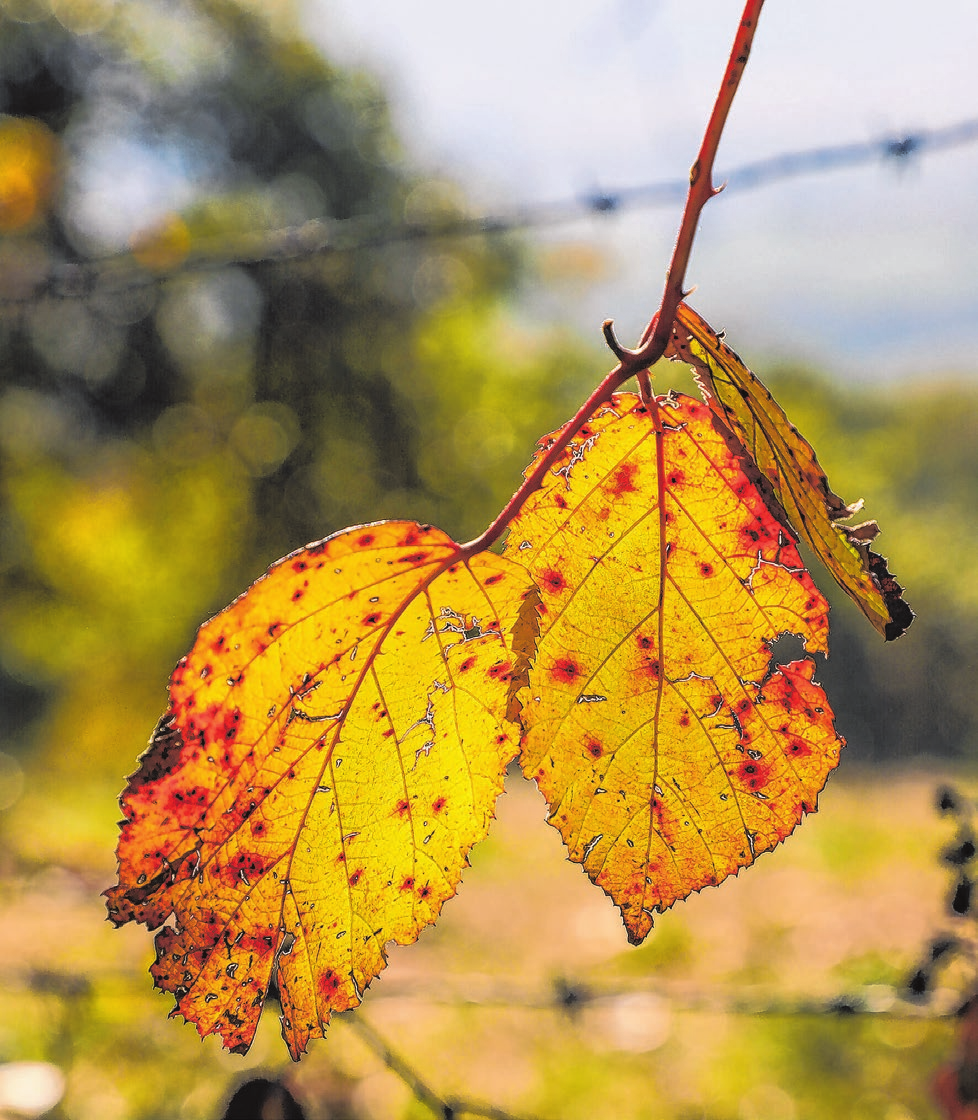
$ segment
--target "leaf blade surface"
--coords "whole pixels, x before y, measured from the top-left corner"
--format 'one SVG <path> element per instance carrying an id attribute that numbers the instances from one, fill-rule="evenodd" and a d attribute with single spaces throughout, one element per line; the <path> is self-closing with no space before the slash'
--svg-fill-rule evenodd
<path id="1" fill-rule="evenodd" d="M 354 1006 L 386 961 L 386 944 L 411 942 L 455 892 L 471 846 L 485 835 L 519 732 L 507 718 L 529 649 L 514 649 L 512 633 L 530 634 L 520 622 L 533 600 L 523 569 L 488 552 L 462 561 L 458 545 L 437 529 L 404 521 L 353 528 L 287 557 L 200 631 L 196 643 L 170 678 L 170 705 L 121 802 L 125 816 L 119 842 L 120 884 L 107 893 L 110 917 L 117 925 L 135 919 L 159 930 L 154 980 L 177 997 L 176 1010 L 205 1034 L 219 1032 L 230 1050 L 249 1048 L 270 983 L 278 987 L 283 1009 L 283 1033 L 294 1058 L 323 1031 L 332 1012 Z"/>
<path id="2" fill-rule="evenodd" d="M 772 667 L 770 645 L 784 632 L 799 634 L 814 652 L 826 649 L 827 605 L 802 566 L 793 543 L 770 512 L 747 473 L 742 450 L 715 424 L 707 406 L 686 398 L 660 399 L 649 410 L 633 396 L 622 395 L 579 431 L 545 483 L 513 521 L 506 548 L 537 580 L 541 598 L 537 653 L 523 693 L 522 769 L 541 788 L 570 856 L 619 906 L 631 941 L 647 936 L 654 913 L 708 884 L 715 884 L 785 838 L 814 804 L 842 746 L 810 660 Z"/>

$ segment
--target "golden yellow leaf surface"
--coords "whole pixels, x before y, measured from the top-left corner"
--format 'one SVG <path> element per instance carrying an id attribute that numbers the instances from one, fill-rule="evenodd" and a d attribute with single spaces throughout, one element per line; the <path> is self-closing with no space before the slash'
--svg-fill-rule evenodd
<path id="1" fill-rule="evenodd" d="M 178 999 L 174 1011 L 196 1024 L 202 1035 L 218 1032 L 231 1050 L 248 1050 L 270 985 L 277 986 L 283 1009 L 283 1034 L 294 1058 L 324 1031 L 331 1012 L 351 1008 L 386 963 L 385 944 L 412 942 L 455 892 L 470 849 L 487 831 L 507 765 L 518 747 L 514 694 L 525 670 L 536 596 L 522 568 L 492 553 L 460 559 L 459 546 L 439 530 L 411 522 L 385 522 L 346 531 L 281 560 L 235 602 L 200 628 L 195 645 L 172 674 L 169 707 L 122 799 L 124 817 L 119 844 L 119 884 L 107 893 L 110 919 L 159 927 L 154 980 Z"/>
<path id="2" fill-rule="evenodd" d="M 647 408 L 633 395 L 619 395 L 575 436 L 544 483 L 512 522 L 505 552 L 530 570 L 541 596 L 536 657 L 522 692 L 522 769 L 542 790 L 571 856 L 619 906 L 631 941 L 640 942 L 651 929 L 653 915 L 694 891 L 720 881 L 784 839 L 811 810 L 843 744 L 809 659 L 782 666 L 772 664 L 771 644 L 783 633 L 799 635 L 813 652 L 826 650 L 827 605 L 802 565 L 793 541 L 774 518 L 748 474 L 744 454 L 703 404 L 687 398 L 660 398 Z"/>
<path id="3" fill-rule="evenodd" d="M 886 641 L 904 634 L 914 615 L 902 597 L 902 589 L 888 571 L 885 559 L 868 548 L 880 529 L 874 521 L 855 525 L 845 524 L 862 504 L 848 505 L 832 491 L 809 443 L 801 436 L 768 390 L 703 318 L 685 303 L 679 304 L 669 355 L 690 363 L 711 406 L 742 443 L 769 484 L 792 529 L 812 550 Z"/>

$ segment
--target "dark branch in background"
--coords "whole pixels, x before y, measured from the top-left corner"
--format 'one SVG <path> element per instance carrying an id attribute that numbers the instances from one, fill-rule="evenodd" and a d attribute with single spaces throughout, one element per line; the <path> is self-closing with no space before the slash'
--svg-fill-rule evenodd
<path id="1" fill-rule="evenodd" d="M 30 304 L 45 296 L 71 300 L 145 287 L 179 273 L 217 269 L 236 264 L 276 263 L 305 259 L 332 253 L 355 252 L 406 242 L 499 234 L 564 225 L 591 216 L 607 216 L 638 208 L 656 208 L 681 204 L 688 191 L 687 180 L 665 180 L 626 188 L 599 191 L 567 200 L 518 207 L 492 215 L 451 219 L 431 225 L 409 224 L 394 226 L 369 217 L 343 220 L 312 220 L 296 227 L 197 241 L 187 257 L 171 269 L 155 272 L 142 267 L 129 251 L 77 263 L 55 264 L 47 273 L 38 277 L 28 293 L 16 296 L 0 295 L 0 305 Z M 970 118 L 939 129 L 922 130 L 893 137 L 785 153 L 736 167 L 725 172 L 726 193 L 755 190 L 778 181 L 882 162 L 901 165 L 925 155 L 978 143 L 978 118 Z"/>
<path id="2" fill-rule="evenodd" d="M 413 1068 L 356 1012 L 341 1019 L 359 1036 L 393 1073 L 397 1075 L 412 1092 L 416 1099 L 444 1120 L 457 1120 L 465 1116 L 475 1116 L 495 1120 L 520 1120 L 509 1113 L 490 1105 L 476 1103 L 458 1098 L 443 1098 L 434 1092 Z"/>

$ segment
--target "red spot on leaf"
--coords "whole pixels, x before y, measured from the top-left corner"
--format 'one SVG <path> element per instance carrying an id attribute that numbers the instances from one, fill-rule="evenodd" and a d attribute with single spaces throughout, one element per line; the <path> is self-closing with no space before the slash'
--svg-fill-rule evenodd
<path id="1" fill-rule="evenodd" d="M 566 509 L 568 504 L 564 496 L 558 493 L 555 498 L 555 503 L 559 509 Z"/>
<path id="2" fill-rule="evenodd" d="M 365 616 L 362 622 L 362 625 L 367 626 L 374 626 L 381 620 L 382 614 L 378 612 L 373 612 Z"/>
<path id="3" fill-rule="evenodd" d="M 459 666 L 459 672 L 465 672 L 471 669 L 476 663 L 478 659 L 474 656 L 468 656 Z"/>
<path id="4" fill-rule="evenodd" d="M 349 877 L 348 882 L 351 887 L 355 887 L 358 883 L 362 875 L 363 869 L 356 869 Z"/>
<path id="5" fill-rule="evenodd" d="M 399 889 L 403 892 L 412 890 L 414 886 L 415 881 L 413 877 L 406 877 L 402 882 Z"/>
<path id="6" fill-rule="evenodd" d="M 330 969 L 317 978 L 317 987 L 318 993 L 323 1001 L 328 1002 L 335 997 L 340 985 L 340 981 L 334 970 Z"/>
<path id="7" fill-rule="evenodd" d="M 544 589 L 554 593 L 562 591 L 566 586 L 566 581 L 563 575 L 554 569 L 548 568 L 543 571 L 540 575 L 540 583 Z"/>
<path id="8" fill-rule="evenodd" d="M 770 768 L 760 761 L 748 760 L 740 764 L 738 771 L 738 775 L 741 781 L 749 790 L 756 791 L 768 783 L 770 776 Z"/>
<path id="9" fill-rule="evenodd" d="M 271 861 L 267 860 L 259 854 L 246 852 L 237 852 L 229 861 L 226 866 L 220 868 L 214 863 L 213 870 L 223 884 L 232 888 L 244 888 L 254 884 L 257 880 L 267 869 Z"/>
<path id="10" fill-rule="evenodd" d="M 626 492 L 636 492 L 635 477 L 639 469 L 638 464 L 626 463 L 619 467 L 615 472 L 609 488 L 617 497 Z"/>
<path id="11" fill-rule="evenodd" d="M 292 567 L 295 572 L 301 572 L 306 570 L 307 566 L 306 561 L 299 559 L 294 561 Z"/>
<path id="12" fill-rule="evenodd" d="M 651 678 L 657 680 L 660 674 L 660 663 L 658 659 L 653 659 L 651 660 L 647 660 L 642 666 L 642 671 Z"/>
<path id="13" fill-rule="evenodd" d="M 401 558 L 398 562 L 408 564 L 420 564 L 429 556 L 429 552 L 416 552 Z"/>
<path id="14" fill-rule="evenodd" d="M 492 585 L 497 583 L 503 579 L 504 577 L 502 573 L 496 573 L 489 577 L 484 580 L 485 585 Z"/>
<path id="15" fill-rule="evenodd" d="M 700 574 L 705 578 L 713 577 L 714 571 L 713 566 L 707 562 L 701 562 L 699 566 Z"/>
<path id="16" fill-rule="evenodd" d="M 511 665 L 509 661 L 499 662 L 490 667 L 487 675 L 492 678 L 500 680 L 508 680 L 511 674 Z"/>
<path id="17" fill-rule="evenodd" d="M 406 799 L 402 799 L 395 805 L 395 811 L 398 815 L 403 816 L 409 811 L 410 807 L 409 803 Z"/>
<path id="18" fill-rule="evenodd" d="M 593 758 L 599 758 L 603 755 L 604 751 L 602 744 L 596 740 L 592 739 L 587 745 L 586 750 Z"/>
<path id="19" fill-rule="evenodd" d="M 438 813 L 444 808 L 447 802 L 445 796 L 439 796 L 432 804 L 432 808 L 433 812 Z"/>
<path id="20" fill-rule="evenodd" d="M 552 675 L 558 680 L 564 683 L 572 683 L 582 672 L 580 666 L 572 660 L 568 658 L 556 660 L 551 670 Z"/>
<path id="21" fill-rule="evenodd" d="M 362 548 L 365 548 L 374 543 L 375 537 L 373 533 L 364 533 L 357 539 L 357 545 Z"/>

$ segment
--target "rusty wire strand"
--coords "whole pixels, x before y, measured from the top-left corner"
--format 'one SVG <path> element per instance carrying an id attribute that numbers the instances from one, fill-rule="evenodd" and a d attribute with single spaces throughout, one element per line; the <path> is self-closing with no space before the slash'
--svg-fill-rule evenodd
<path id="1" fill-rule="evenodd" d="M 175 275 L 219 269 L 233 265 L 292 262 L 335 253 L 361 252 L 407 242 L 442 240 L 501 234 L 564 225 L 589 216 L 606 217 L 631 209 L 673 206 L 682 203 L 688 189 L 688 179 L 673 179 L 612 190 L 601 190 L 554 202 L 517 206 L 494 215 L 450 217 L 436 222 L 393 224 L 372 216 L 338 220 L 321 219 L 286 228 L 198 240 L 178 264 L 154 271 L 142 265 L 131 250 L 75 262 L 56 262 L 29 284 L 27 292 L 0 295 L 0 306 L 30 305 L 45 297 L 68 300 L 115 294 L 150 286 Z M 870 140 L 784 153 L 738 166 L 719 176 L 726 193 L 754 190 L 779 180 L 880 163 L 902 164 L 925 155 L 978 143 L 978 118 L 968 118 L 940 128 L 919 130 Z"/>

